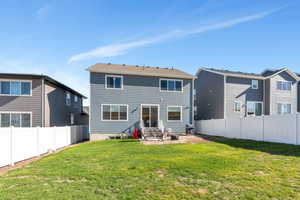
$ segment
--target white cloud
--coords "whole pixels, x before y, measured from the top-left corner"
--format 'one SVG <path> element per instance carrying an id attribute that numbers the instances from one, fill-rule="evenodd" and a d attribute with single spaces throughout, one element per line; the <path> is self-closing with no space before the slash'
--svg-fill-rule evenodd
<path id="1" fill-rule="evenodd" d="M 47 15 L 48 15 L 51 10 L 52 7 L 50 5 L 46 5 L 42 7 L 37 10 L 36 13 L 37 18 L 40 19 Z"/>
<path id="2" fill-rule="evenodd" d="M 156 43 L 175 38 L 189 36 L 189 35 L 198 34 L 214 30 L 232 27 L 232 26 L 251 21 L 263 18 L 277 11 L 283 9 L 281 8 L 259 13 L 223 22 L 204 26 L 189 30 L 180 30 L 172 31 L 168 33 L 160 35 L 150 38 L 131 42 L 118 44 L 112 44 L 104 46 L 99 47 L 90 51 L 78 54 L 73 56 L 69 58 L 68 63 L 73 63 L 79 61 L 95 58 L 110 57 L 122 55 L 126 53 L 131 49 Z"/>

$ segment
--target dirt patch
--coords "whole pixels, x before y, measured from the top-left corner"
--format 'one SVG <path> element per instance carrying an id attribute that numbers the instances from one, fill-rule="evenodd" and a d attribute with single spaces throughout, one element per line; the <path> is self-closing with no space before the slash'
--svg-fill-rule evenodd
<path id="1" fill-rule="evenodd" d="M 205 189 L 204 189 L 201 188 L 197 189 L 196 193 L 200 195 L 203 195 L 207 193 L 208 191 Z"/>
<path id="2" fill-rule="evenodd" d="M 26 160 L 15 163 L 15 165 L 13 166 L 7 166 L 0 168 L 0 176 L 5 174 L 10 171 L 20 168 L 22 168 L 26 166 L 35 161 L 42 159 L 42 158 L 52 154 L 52 153 L 46 153 L 48 154 L 44 154 L 38 157 L 34 157 Z M 61 152 L 62 151 L 76 146 L 80 144 L 83 144 L 81 143 L 77 143 L 79 144 L 74 144 L 69 146 L 58 149 L 53 153 L 55 153 Z"/>
<path id="3" fill-rule="evenodd" d="M 162 178 L 166 175 L 166 170 L 162 169 L 155 171 L 156 175 L 157 173 L 159 177 Z"/>
<path id="4" fill-rule="evenodd" d="M 181 136 L 180 135 L 179 140 L 172 140 L 168 139 L 163 141 L 141 141 L 142 144 L 147 145 L 155 145 L 172 144 L 177 144 L 192 143 L 190 144 L 204 143 L 209 142 L 209 141 L 200 136 L 192 135 L 190 136 Z"/>

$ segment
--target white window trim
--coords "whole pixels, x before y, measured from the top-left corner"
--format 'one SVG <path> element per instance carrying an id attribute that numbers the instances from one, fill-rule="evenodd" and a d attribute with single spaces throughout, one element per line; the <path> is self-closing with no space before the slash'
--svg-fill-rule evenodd
<path id="1" fill-rule="evenodd" d="M 160 92 L 174 92 L 183 93 L 184 88 L 183 81 L 184 80 L 178 79 L 170 79 L 160 78 L 159 81 L 159 86 Z M 168 88 L 169 81 L 168 83 L 167 81 L 167 90 L 162 90 L 161 87 L 161 82 L 162 80 L 171 81 L 181 81 L 181 86 L 182 84 L 181 91 L 176 91 L 178 90 L 173 91 L 169 91 Z M 176 90 L 176 86 L 175 84 L 175 88 Z M 175 83 L 176 85 L 176 82 Z"/>
<path id="2" fill-rule="evenodd" d="M 251 88 L 256 90 L 259 89 L 259 81 L 257 80 L 252 80 L 251 83 Z M 257 82 L 257 87 L 253 87 L 255 84 L 252 83 Z"/>
<path id="3" fill-rule="evenodd" d="M 234 101 L 233 106 L 234 104 L 233 109 L 235 113 L 241 113 L 242 111 L 242 102 L 240 101 Z M 236 111 L 235 108 L 235 103 L 239 103 L 240 105 L 240 111 Z"/>
<path id="4" fill-rule="evenodd" d="M 128 122 L 129 120 L 129 105 L 127 104 L 101 104 L 101 112 L 100 110 L 101 114 L 101 121 L 110 122 Z M 114 106 L 112 105 L 122 106 L 126 106 L 127 108 L 127 120 L 104 120 L 103 117 L 103 106 Z"/>
<path id="5" fill-rule="evenodd" d="M 254 117 L 250 115 L 248 115 L 248 103 L 260 103 L 262 106 L 262 115 L 259 116 L 263 116 L 264 114 L 264 103 L 261 101 L 247 101 L 246 104 L 246 116 L 249 117 Z M 255 114 L 254 116 L 256 116 Z"/>
<path id="6" fill-rule="evenodd" d="M 293 82 L 291 81 L 276 81 L 276 90 L 282 92 L 292 92 L 292 90 Z M 290 83 L 291 85 L 291 90 L 282 90 L 278 89 L 278 82 L 286 83 Z"/>
<path id="7" fill-rule="evenodd" d="M 105 89 L 112 90 L 123 90 L 124 89 L 123 84 L 123 76 L 117 75 L 105 75 Z M 108 77 L 112 77 L 113 78 L 118 77 L 116 78 L 121 78 L 121 88 L 108 88 L 107 85 L 107 79 Z"/>
<path id="8" fill-rule="evenodd" d="M 22 96 L 27 97 L 32 96 L 32 80 L 28 80 L 14 79 L 0 79 L 0 96 L 8 96 L 17 97 Z M 20 82 L 21 85 L 21 82 L 29 82 L 30 84 L 30 94 L 28 95 L 21 95 L 23 94 L 18 95 L 6 94 L 1 94 L 1 81 L 12 82 Z"/>
<path id="9" fill-rule="evenodd" d="M 183 120 L 183 106 L 173 105 L 168 105 L 167 108 L 167 122 L 182 122 Z M 169 111 L 169 107 L 177 107 L 178 108 L 179 106 L 180 110 L 180 120 L 169 120 L 169 116 L 168 115 Z"/>
<path id="10" fill-rule="evenodd" d="M 276 106 L 278 110 L 278 104 L 283 104 L 281 105 L 287 104 L 291 105 L 291 113 L 283 113 L 279 114 L 277 109 L 277 113 L 276 111 L 277 115 L 284 115 L 289 114 L 293 114 L 293 107 L 292 103 L 286 103 L 278 102 L 277 101 Z"/>
<path id="11" fill-rule="evenodd" d="M 18 128 L 28 128 L 32 127 L 32 112 L 16 111 L 0 111 L 0 129 L 1 127 L 1 114 L 11 114 L 9 115 L 13 114 L 17 114 L 15 113 L 22 114 L 30 114 L 30 127 L 15 127 Z M 20 120 L 21 120 L 20 122 L 22 123 L 22 116 L 21 114 Z M 9 128 L 10 126 L 11 128 L 11 115 L 10 117 L 10 124 Z M 8 127 L 4 127 L 4 128 L 8 128 Z"/>

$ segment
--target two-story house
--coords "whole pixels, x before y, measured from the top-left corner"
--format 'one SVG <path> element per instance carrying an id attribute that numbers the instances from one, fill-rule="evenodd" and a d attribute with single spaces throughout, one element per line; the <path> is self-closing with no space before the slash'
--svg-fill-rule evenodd
<path id="1" fill-rule="evenodd" d="M 121 133 L 132 133 L 134 127 L 138 129 L 142 121 L 144 127 L 157 127 L 161 125 L 166 128 L 170 129 L 174 133 L 181 133 L 185 132 L 185 125 L 193 123 L 193 84 L 194 76 L 173 68 L 166 68 L 142 66 L 123 65 L 109 64 L 97 64 L 92 66 L 87 69 L 90 73 L 90 131 L 92 140 L 103 139 Z"/>
<path id="2" fill-rule="evenodd" d="M 82 99 L 87 97 L 46 75 L 26 74 L 20 74 L 0 73 L 0 127 L 8 127 L 12 126 L 17 127 L 42 127 L 61 126 L 81 124 L 82 104 Z"/>
<path id="3" fill-rule="evenodd" d="M 201 68 L 197 73 L 195 83 L 196 96 L 195 100 L 196 112 L 196 119 L 221 119 L 229 117 L 242 117 L 280 114 L 291 113 L 296 113 L 298 104 L 297 100 L 298 92 L 298 82 L 300 79 L 297 75 L 288 69 L 272 70 L 266 70 L 260 74 L 238 72 L 206 68 Z"/>

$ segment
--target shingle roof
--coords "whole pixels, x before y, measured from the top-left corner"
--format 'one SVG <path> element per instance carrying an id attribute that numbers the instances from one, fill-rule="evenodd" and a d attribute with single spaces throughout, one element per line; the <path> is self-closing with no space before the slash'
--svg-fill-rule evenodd
<path id="1" fill-rule="evenodd" d="M 195 77 L 192 75 L 177 69 L 171 68 L 152 67 L 148 66 L 128 65 L 113 64 L 107 63 L 109 64 L 99 63 L 88 68 L 87 70 L 91 72 L 105 73 L 112 74 L 131 75 L 152 76 L 158 77 L 175 78 L 193 79 Z"/>
<path id="2" fill-rule="evenodd" d="M 272 70 L 268 69 L 261 73 L 262 74 L 248 73 L 236 71 L 223 70 L 219 69 L 209 68 L 203 68 L 199 70 L 198 73 L 202 70 L 204 70 L 220 74 L 228 76 L 239 77 L 245 78 L 260 79 L 266 79 L 270 78 L 278 73 L 285 71 L 291 75 L 294 79 L 298 81 L 300 80 L 300 76 L 295 73 L 294 73 L 286 68 L 284 68 L 276 70 Z"/>
<path id="3" fill-rule="evenodd" d="M 224 70 L 220 69 L 208 68 L 204 68 L 202 69 L 212 71 L 226 75 L 233 76 L 246 76 L 250 78 L 260 78 L 258 79 L 264 78 L 261 74 L 249 73 L 248 73 L 237 71 Z"/>
<path id="4" fill-rule="evenodd" d="M 84 98 L 86 98 L 87 97 L 64 84 L 54 79 L 49 76 L 45 75 L 33 74 L 13 73 L 0 73 L 0 75 L 1 77 L 12 78 L 12 77 L 17 78 L 39 78 L 37 79 L 43 78 L 47 81 L 51 83 L 68 91 L 76 95 L 80 96 Z"/>

